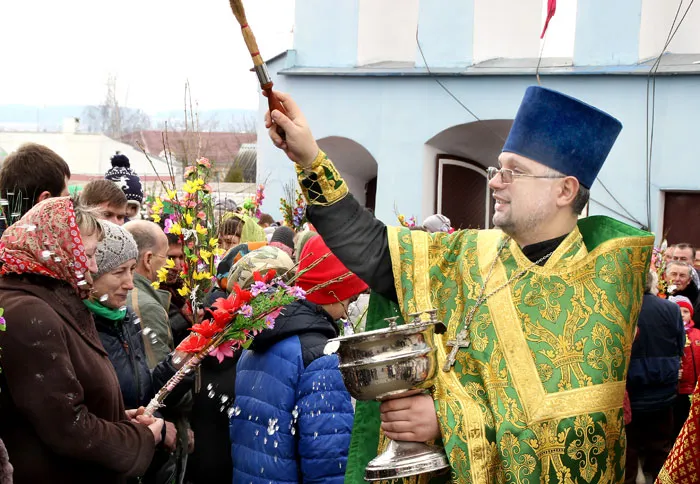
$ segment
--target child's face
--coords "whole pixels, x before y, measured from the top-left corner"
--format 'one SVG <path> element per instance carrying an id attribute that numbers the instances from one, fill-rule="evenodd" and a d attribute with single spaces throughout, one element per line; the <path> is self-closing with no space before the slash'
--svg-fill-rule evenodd
<path id="1" fill-rule="evenodd" d="M 691 314 L 690 310 L 684 307 L 681 307 L 680 309 L 682 317 L 684 323 L 687 323 L 691 321 Z"/>

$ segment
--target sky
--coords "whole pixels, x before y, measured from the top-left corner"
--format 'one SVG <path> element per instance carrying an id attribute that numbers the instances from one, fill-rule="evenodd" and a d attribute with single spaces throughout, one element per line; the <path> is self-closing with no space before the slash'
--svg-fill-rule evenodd
<path id="1" fill-rule="evenodd" d="M 253 65 L 227 0 L 121 0 L 110 3 L 102 0 L 1 0 L 0 4 L 3 46 L 0 56 L 0 104 L 51 105 L 74 105 L 99 104 L 105 96 L 107 79 L 111 73 L 117 76 L 117 94 L 122 105 L 142 109 L 149 113 L 182 108 L 185 82 L 189 80 L 193 98 L 202 110 L 222 108 L 258 109 L 257 79 L 250 69 Z M 248 21 L 256 37 L 263 57 L 267 59 L 291 47 L 294 18 L 294 0 L 243 0 Z"/>

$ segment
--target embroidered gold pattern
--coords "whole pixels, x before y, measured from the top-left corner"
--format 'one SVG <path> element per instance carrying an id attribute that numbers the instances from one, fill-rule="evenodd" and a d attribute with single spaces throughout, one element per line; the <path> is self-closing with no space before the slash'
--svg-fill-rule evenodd
<path id="1" fill-rule="evenodd" d="M 603 242 L 589 252 L 577 228 L 568 236 L 543 267 L 534 267 L 509 289 L 495 294 L 477 310 L 468 331 L 472 346 L 458 352 L 453 370 L 439 373 L 434 394 L 444 445 L 451 464 L 453 482 L 464 483 L 623 482 L 625 438 L 621 407 L 625 388 L 625 377 L 634 326 L 641 304 L 644 274 L 647 269 L 653 237 L 623 237 Z M 446 345 L 463 327 L 465 314 L 478 295 L 483 278 L 495 257 L 503 234 L 499 231 L 463 231 L 452 234 L 433 234 L 390 228 L 388 234 L 399 304 L 404 315 L 433 306 L 448 328 L 445 334 L 436 336 L 439 363 L 445 362 L 448 350 Z M 502 252 L 486 290 L 496 287 L 531 263 L 513 241 Z"/>
<path id="2" fill-rule="evenodd" d="M 349 193 L 347 185 L 340 175 L 335 167 L 323 151 L 320 150 L 310 168 L 306 170 L 296 167 L 298 180 L 302 193 L 309 204 L 314 205 L 329 206 L 344 198 Z"/>

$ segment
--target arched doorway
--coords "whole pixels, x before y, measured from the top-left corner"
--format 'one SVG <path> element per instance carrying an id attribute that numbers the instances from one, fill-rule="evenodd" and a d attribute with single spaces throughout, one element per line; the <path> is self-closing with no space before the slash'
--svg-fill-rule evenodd
<path id="1" fill-rule="evenodd" d="M 469 228 L 480 229 L 492 227 L 491 217 L 493 204 L 487 182 L 486 169 L 491 166 L 497 166 L 498 157 L 513 121 L 512 120 L 487 120 L 453 126 L 437 134 L 425 144 L 430 149 L 426 151 L 433 159 L 425 162 L 431 162 L 435 173 L 434 184 L 434 213 L 441 213 L 451 220 L 453 227 L 463 229 Z"/>
<path id="2" fill-rule="evenodd" d="M 320 149 L 324 151 L 332 161 L 348 185 L 350 191 L 360 203 L 371 210 L 375 210 L 377 171 L 377 163 L 373 156 L 360 144 L 348 138 L 336 136 L 331 136 L 317 140 Z"/>

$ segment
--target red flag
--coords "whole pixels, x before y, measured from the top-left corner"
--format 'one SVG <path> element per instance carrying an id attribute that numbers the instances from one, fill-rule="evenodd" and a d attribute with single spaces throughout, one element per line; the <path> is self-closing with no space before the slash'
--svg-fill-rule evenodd
<path id="1" fill-rule="evenodd" d="M 544 36 L 548 27 L 550 21 L 554 15 L 556 11 L 556 0 L 548 0 L 547 11 L 547 15 L 544 27 L 540 38 L 542 39 Z"/>

